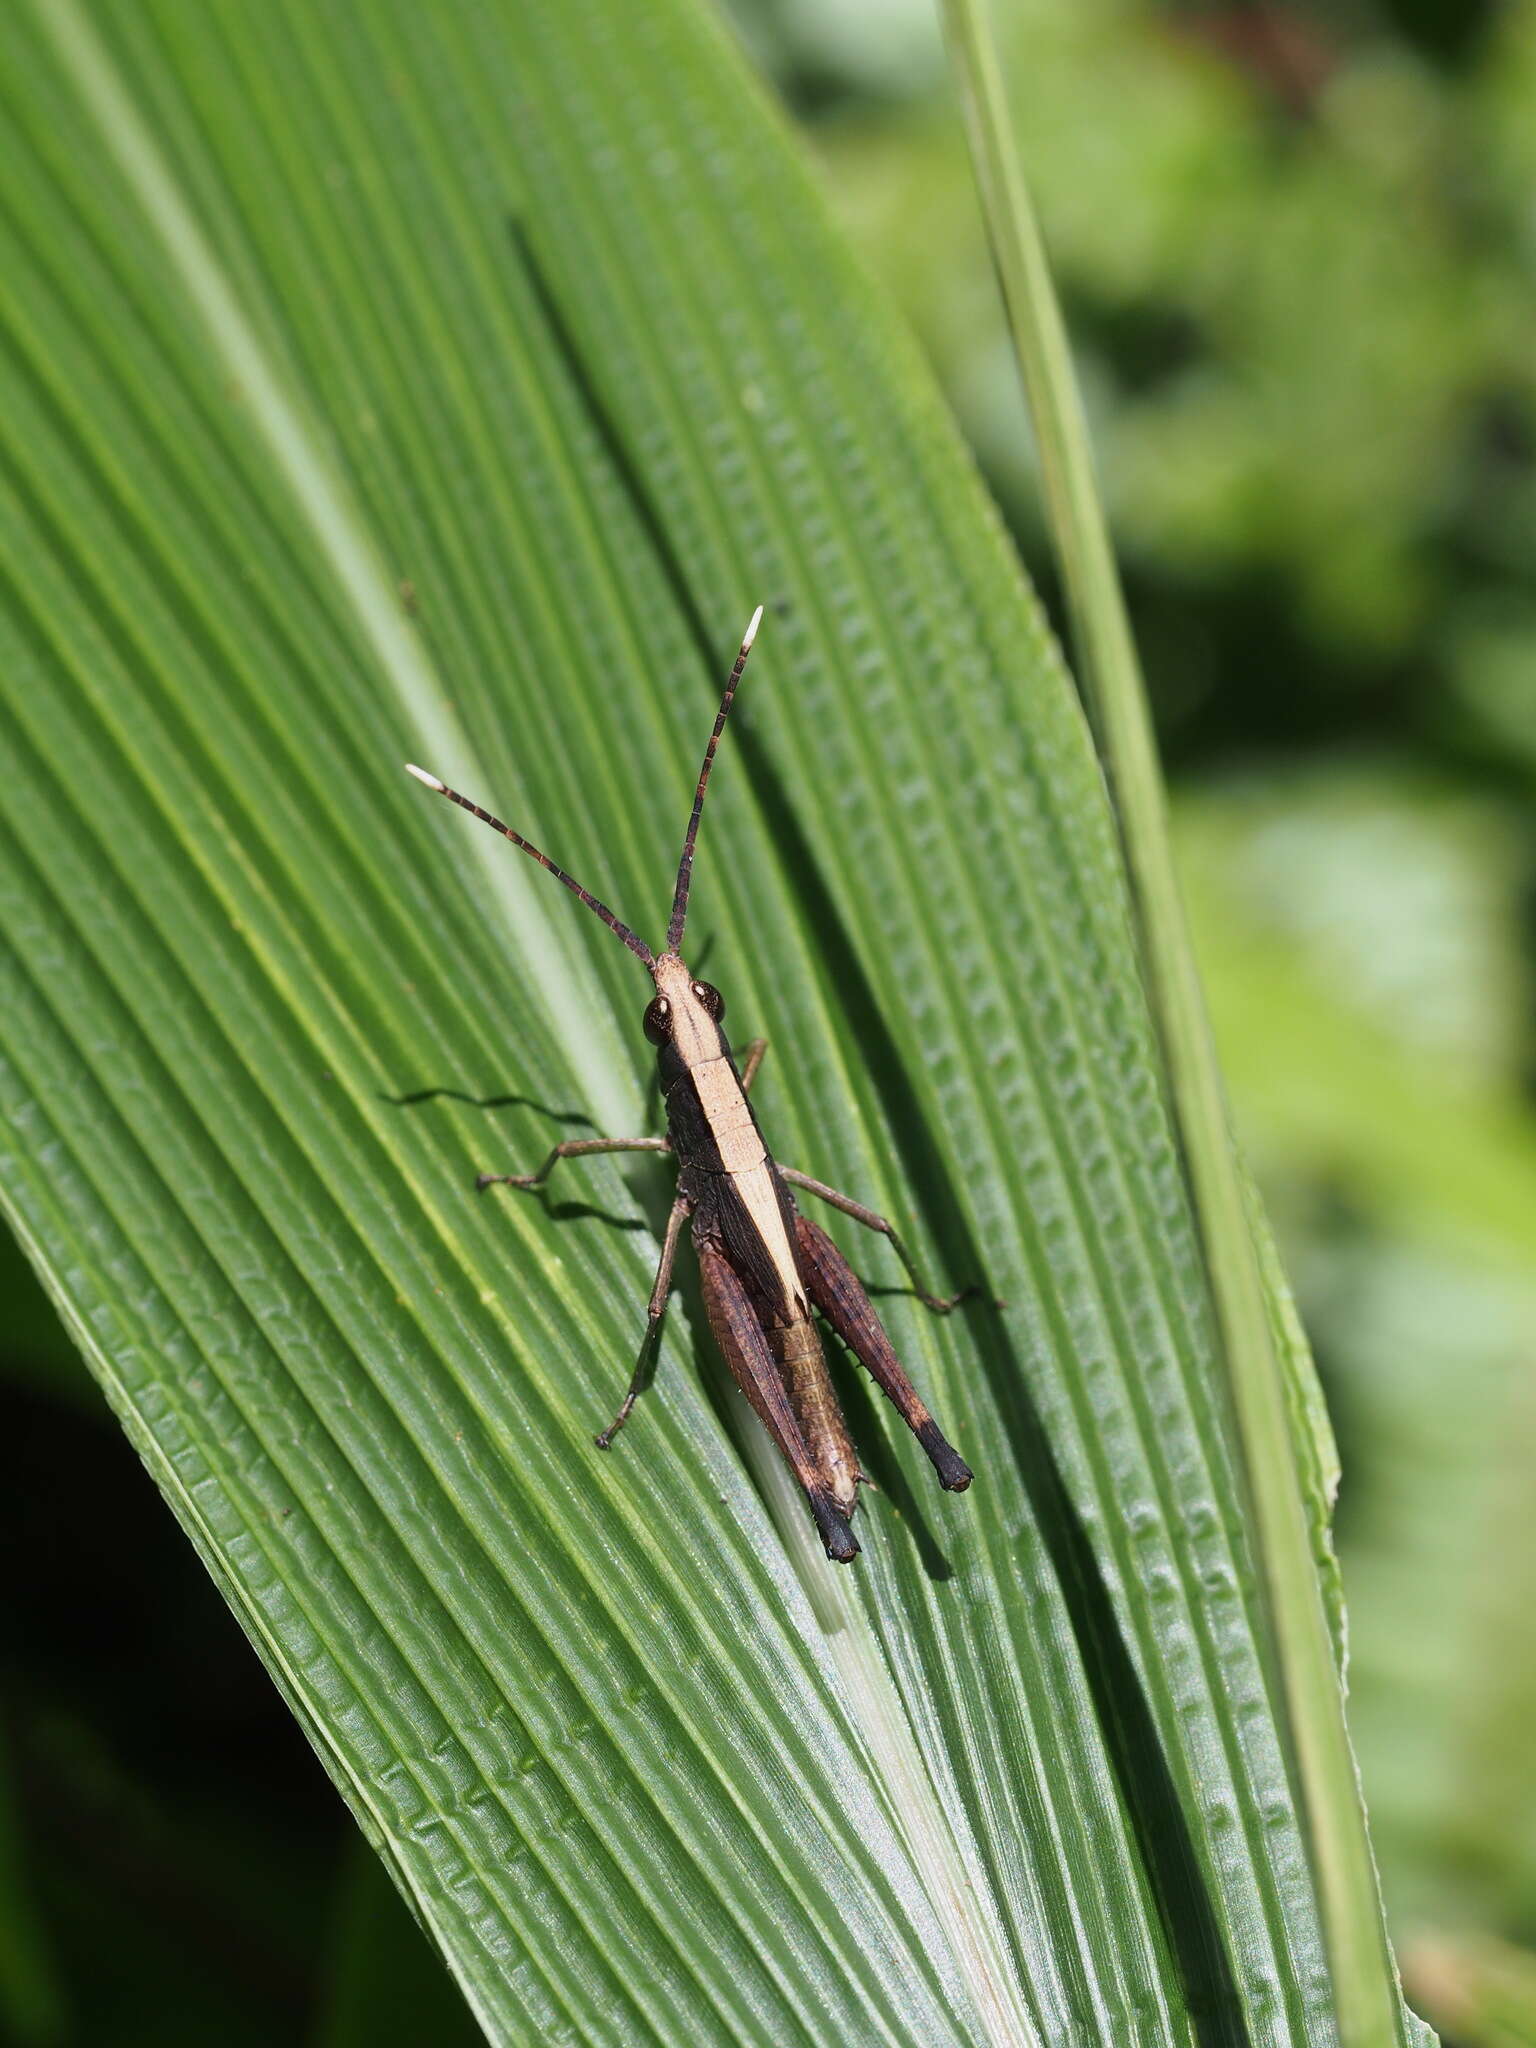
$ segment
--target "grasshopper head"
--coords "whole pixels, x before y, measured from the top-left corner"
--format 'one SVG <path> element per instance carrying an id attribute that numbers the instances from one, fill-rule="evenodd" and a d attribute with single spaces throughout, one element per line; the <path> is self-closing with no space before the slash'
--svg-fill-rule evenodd
<path id="1" fill-rule="evenodd" d="M 678 953 L 668 951 L 655 959 L 651 969 L 657 992 L 645 1012 L 643 1026 L 646 1036 L 665 1055 L 670 1047 L 674 1062 L 689 1068 L 727 1055 L 728 1046 L 720 1026 L 725 1007 L 722 995 L 712 984 L 696 979 Z"/>

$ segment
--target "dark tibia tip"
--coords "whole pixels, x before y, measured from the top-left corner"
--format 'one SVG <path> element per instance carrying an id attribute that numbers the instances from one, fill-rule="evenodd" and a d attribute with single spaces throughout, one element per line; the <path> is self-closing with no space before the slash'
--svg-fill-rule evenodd
<path id="1" fill-rule="evenodd" d="M 919 1442 L 933 1464 L 941 1484 L 945 1489 L 960 1492 L 969 1487 L 973 1478 L 973 1473 L 943 1436 L 937 1425 L 930 1419 L 917 1430 Z"/>
<path id="2" fill-rule="evenodd" d="M 845 1516 L 834 1506 L 824 1499 L 811 1498 L 812 1512 L 828 1558 L 841 1563 L 851 1562 L 861 1551 Z"/>

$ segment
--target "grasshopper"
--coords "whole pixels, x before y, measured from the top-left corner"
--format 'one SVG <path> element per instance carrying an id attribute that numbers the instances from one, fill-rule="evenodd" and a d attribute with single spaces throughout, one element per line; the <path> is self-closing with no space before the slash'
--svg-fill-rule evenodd
<path id="1" fill-rule="evenodd" d="M 777 1163 L 766 1146 L 748 1095 L 767 1045 L 754 1040 L 739 1070 L 723 1030 L 724 1002 L 719 990 L 694 976 L 681 954 L 696 843 L 711 766 L 763 613 L 759 605 L 740 644 L 703 759 L 679 863 L 665 951 L 658 955 L 570 875 L 509 826 L 417 766 L 407 772 L 511 841 L 568 887 L 649 969 L 656 989 L 642 1019 L 645 1036 L 655 1046 L 668 1127 L 667 1136 L 567 1140 L 556 1145 L 535 1173 L 479 1175 L 476 1186 L 541 1189 L 562 1159 L 601 1153 L 662 1152 L 675 1155 L 679 1170 L 639 1355 L 624 1403 L 595 1443 L 608 1450 L 649 1380 L 671 1287 L 676 1252 L 684 1222 L 691 1222 L 708 1322 L 739 1386 L 781 1452 L 804 1494 L 829 1559 L 850 1563 L 860 1550 L 850 1525 L 863 1475 L 824 1361 L 813 1310 L 863 1363 L 922 1445 L 945 1489 L 963 1492 L 974 1476 L 946 1439 L 907 1375 L 862 1285 L 824 1230 L 798 1211 L 791 1188 L 816 1196 L 891 1241 L 921 1301 L 934 1313 L 949 1313 L 970 1290 L 944 1299 L 927 1290 L 910 1252 L 889 1220 L 828 1185 Z"/>

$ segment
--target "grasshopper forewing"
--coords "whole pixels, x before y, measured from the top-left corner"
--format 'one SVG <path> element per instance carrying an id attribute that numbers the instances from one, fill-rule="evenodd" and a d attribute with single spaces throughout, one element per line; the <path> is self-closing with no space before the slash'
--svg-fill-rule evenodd
<path id="1" fill-rule="evenodd" d="M 512 841 L 576 894 L 647 966 L 656 988 L 642 1025 L 657 1054 L 668 1136 L 577 1140 L 557 1144 L 534 1174 L 482 1174 L 477 1185 L 540 1188 L 560 1159 L 597 1152 L 669 1151 L 680 1168 L 642 1343 L 626 1399 L 597 1444 L 608 1449 L 648 1378 L 670 1289 L 677 1243 L 684 1223 L 690 1223 L 710 1327 L 742 1391 L 783 1455 L 806 1498 L 829 1559 L 850 1562 L 860 1550 L 850 1526 L 862 1473 L 824 1361 L 814 1316 L 818 1311 L 884 1391 L 926 1452 L 943 1486 L 958 1493 L 970 1485 L 973 1474 L 945 1438 L 905 1372 L 859 1280 L 822 1228 L 798 1212 L 791 1188 L 812 1193 L 890 1240 L 926 1307 L 945 1314 L 964 1296 L 939 1298 L 924 1288 L 908 1249 L 888 1220 L 817 1180 L 778 1165 L 764 1142 L 748 1093 L 766 1044 L 755 1040 L 739 1070 L 722 1027 L 725 1005 L 718 989 L 692 975 L 681 953 L 696 840 L 714 756 L 763 613 L 758 607 L 741 642 L 704 756 L 678 868 L 665 952 L 655 956 L 636 934 L 554 862 L 496 817 L 414 765 L 408 772 Z"/>

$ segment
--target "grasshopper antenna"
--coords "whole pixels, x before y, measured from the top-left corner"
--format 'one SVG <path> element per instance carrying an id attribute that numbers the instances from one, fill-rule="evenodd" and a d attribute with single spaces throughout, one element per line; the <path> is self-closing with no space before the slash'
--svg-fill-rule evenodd
<path id="1" fill-rule="evenodd" d="M 705 751 L 678 869 L 673 903 L 667 936 L 667 950 L 675 955 L 679 950 L 685 925 L 695 846 L 708 781 L 719 741 L 763 614 L 763 606 L 759 605 L 754 612 L 741 642 L 739 651 L 727 682 L 713 730 Z"/>
<path id="2" fill-rule="evenodd" d="M 654 956 L 642 940 L 609 909 L 545 854 L 502 821 L 418 766 L 406 763 L 407 772 L 435 792 L 464 809 L 502 835 L 550 872 L 600 918 L 648 968 L 654 965 Z"/>

